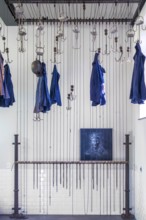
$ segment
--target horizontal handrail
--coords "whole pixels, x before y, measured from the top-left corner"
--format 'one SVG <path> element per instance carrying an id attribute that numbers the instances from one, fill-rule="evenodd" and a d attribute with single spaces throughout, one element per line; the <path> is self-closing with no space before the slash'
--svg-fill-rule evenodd
<path id="1" fill-rule="evenodd" d="M 101 161 L 97 161 L 93 160 L 95 161 L 17 161 L 14 163 L 21 164 L 126 164 L 129 162 L 127 161 L 103 161 L 105 160 Z"/>

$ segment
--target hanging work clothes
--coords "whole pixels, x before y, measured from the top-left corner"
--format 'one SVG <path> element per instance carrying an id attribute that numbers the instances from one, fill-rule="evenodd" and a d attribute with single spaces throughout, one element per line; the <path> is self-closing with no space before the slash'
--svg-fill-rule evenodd
<path id="1" fill-rule="evenodd" d="M 5 96 L 4 103 L 4 107 L 8 107 L 12 105 L 13 105 L 13 104 L 15 101 L 14 93 L 13 88 L 13 82 L 12 84 L 10 69 L 8 64 L 7 63 L 4 67 L 4 80 L 3 85 L 4 83 Z"/>
<path id="2" fill-rule="evenodd" d="M 37 85 L 36 96 L 36 101 L 34 111 L 34 113 L 41 113 L 39 112 L 45 113 L 50 110 L 51 106 L 51 101 L 48 88 L 47 81 L 46 64 L 44 63 L 42 63 L 42 75 L 43 76 L 39 77 Z"/>
<path id="3" fill-rule="evenodd" d="M 61 97 L 60 93 L 59 84 L 60 74 L 58 73 L 56 65 L 54 65 L 54 68 L 52 74 L 52 78 L 50 91 L 50 95 L 52 104 L 58 103 L 56 104 L 60 106 L 62 105 L 61 101 Z"/>
<path id="4" fill-rule="evenodd" d="M 99 55 L 97 52 L 94 57 L 94 60 L 92 64 L 92 70 L 90 82 L 90 99 L 92 102 L 92 106 L 103 105 L 105 105 L 106 104 L 104 88 L 104 75 L 105 71 L 103 67 L 100 65 L 98 57 Z"/>
<path id="5" fill-rule="evenodd" d="M 8 65 L 7 63 L 4 67 L 3 64 L 3 59 L 0 53 L 0 107 L 7 107 L 12 106 L 15 101 L 13 89 L 13 85 L 12 83 L 10 70 Z"/>
<path id="6" fill-rule="evenodd" d="M 1 53 L 0 54 L 0 96 L 4 96 L 5 95 L 4 92 L 3 81 L 4 73 L 4 69 L 3 62 L 4 60 Z"/>
<path id="7" fill-rule="evenodd" d="M 130 95 L 131 103 L 136 104 L 143 104 L 146 99 L 146 88 L 144 78 L 144 69 L 145 57 L 142 52 L 141 49 L 140 45 L 138 42 L 135 47 L 136 51 L 136 52 L 133 59 L 134 59 L 134 66 L 132 80 L 131 84 L 131 88 Z"/>

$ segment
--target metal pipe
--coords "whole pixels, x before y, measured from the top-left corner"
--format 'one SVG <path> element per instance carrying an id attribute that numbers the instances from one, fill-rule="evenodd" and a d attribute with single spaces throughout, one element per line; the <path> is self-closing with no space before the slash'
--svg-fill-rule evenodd
<path id="1" fill-rule="evenodd" d="M 47 4 L 45 3 L 54 4 L 62 4 L 67 3 L 65 4 L 70 3 L 74 4 L 89 3 L 101 3 L 99 4 L 108 3 L 115 4 L 116 1 L 114 0 L 101 0 L 103 1 L 99 0 L 80 0 L 76 1 L 72 0 L 19 0 L 19 3 L 28 3 L 32 4 L 35 3 L 39 3 L 43 4 L 43 3 Z M 139 0 L 118 0 L 118 4 L 121 3 L 139 3 Z M 10 3 L 18 3 L 18 0 L 6 0 Z"/>
<path id="2" fill-rule="evenodd" d="M 15 161 L 15 164 L 122 164 L 120 165 L 124 164 L 128 164 L 128 161 L 17 161 L 19 160 Z"/>
<path id="3" fill-rule="evenodd" d="M 130 208 L 130 186 L 129 171 L 129 147 L 131 144 L 129 138 L 129 134 L 126 134 L 125 137 L 125 141 L 124 145 L 126 146 L 125 156 L 127 163 L 126 162 L 125 177 L 126 177 L 125 180 L 125 188 L 126 186 L 125 191 L 125 208 L 123 210 L 126 212 L 121 215 L 121 217 L 125 219 L 125 218 L 129 218 L 130 219 L 135 217 L 129 212 L 133 209 Z"/>
<path id="4" fill-rule="evenodd" d="M 120 19 L 122 18 L 118 19 L 120 18 L 115 19 L 111 18 L 113 19 L 107 19 L 101 18 L 103 19 L 99 18 L 95 19 L 86 18 L 82 19 L 76 18 L 78 19 L 69 19 L 63 23 L 98 23 L 96 22 L 101 23 L 111 23 L 115 22 L 120 23 L 131 23 L 132 21 L 132 19 L 126 18 Z M 48 23 L 58 23 L 58 19 L 48 19 L 48 17 L 43 17 L 42 22 L 45 23 L 45 22 Z M 26 23 L 36 23 L 40 20 L 37 19 L 29 18 L 27 19 L 23 19 L 23 22 Z M 16 18 L 16 22 L 18 23 L 18 21 Z"/>
<path id="5" fill-rule="evenodd" d="M 21 208 L 19 208 L 19 170 L 18 163 L 15 162 L 18 161 L 18 145 L 20 145 L 20 143 L 18 141 L 18 134 L 15 134 L 14 137 L 14 142 L 13 144 L 15 149 L 14 152 L 14 162 L 15 160 L 14 167 L 14 208 L 11 209 L 15 211 L 14 212 L 11 216 L 10 214 L 10 218 L 18 218 L 23 219 L 27 217 L 25 216 L 21 213 L 19 213 L 19 210 L 21 210 Z"/>

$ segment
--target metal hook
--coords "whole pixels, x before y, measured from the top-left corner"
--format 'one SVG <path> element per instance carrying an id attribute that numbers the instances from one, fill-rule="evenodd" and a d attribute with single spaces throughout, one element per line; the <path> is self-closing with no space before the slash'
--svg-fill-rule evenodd
<path id="1" fill-rule="evenodd" d="M 97 50 L 94 50 L 94 46 L 97 34 L 95 26 L 92 31 L 90 33 L 92 36 L 92 49 L 89 49 L 90 52 L 97 52 Z"/>
<path id="2" fill-rule="evenodd" d="M 114 47 L 111 46 L 112 51 L 113 53 L 117 53 L 118 51 L 117 47 L 118 41 L 118 37 L 115 37 L 114 40 L 115 46 L 115 50 Z"/>
<path id="3" fill-rule="evenodd" d="M 20 36 L 20 48 L 18 50 L 19 52 L 23 52 L 22 53 L 26 51 L 24 47 L 23 36 Z"/>
<path id="4" fill-rule="evenodd" d="M 18 32 L 19 38 L 17 38 L 17 41 L 20 41 L 20 48 L 19 47 L 18 51 L 23 53 L 24 51 L 25 53 L 24 42 L 25 41 L 29 40 L 25 38 L 27 37 L 26 36 L 27 34 L 25 29 L 22 25 L 18 28 Z M 20 37 L 20 40 L 19 39 Z"/>
<path id="5" fill-rule="evenodd" d="M 5 40 L 6 42 L 6 37 L 4 36 L 2 36 L 3 44 L 4 47 L 2 48 L 4 48 L 2 52 L 0 53 L 5 53 L 6 51 L 6 45 Z"/>
<path id="6" fill-rule="evenodd" d="M 51 63 L 58 64 L 62 62 L 57 62 L 56 57 L 57 53 L 57 49 L 58 48 L 54 47 L 54 61 L 51 60 L 53 59 L 50 59 Z"/>
<path id="7" fill-rule="evenodd" d="M 67 39 L 65 38 L 64 37 L 64 22 L 68 20 L 68 17 L 63 16 L 65 15 L 60 15 L 60 17 L 58 18 L 60 22 L 59 29 L 57 35 L 58 38 L 62 38 L 61 39 L 63 42 Z M 62 26 L 62 30 L 61 28 Z"/>
<path id="8" fill-rule="evenodd" d="M 120 52 L 120 56 L 117 60 L 117 58 L 115 58 L 116 62 L 120 62 L 122 60 L 123 54 L 123 49 L 121 45 L 120 47 L 119 50 L 120 48 L 119 54 Z"/>
<path id="9" fill-rule="evenodd" d="M 108 55 L 112 52 L 109 51 L 108 53 L 107 45 L 106 43 L 105 48 L 105 52 L 101 54 L 106 55 Z"/>
<path id="10" fill-rule="evenodd" d="M 70 94 L 67 95 L 68 102 L 68 106 L 66 108 L 67 110 L 71 110 L 71 105 Z"/>
<path id="11" fill-rule="evenodd" d="M 33 121 L 39 121 L 44 120 L 40 118 L 40 113 L 36 113 L 36 115 L 33 119 Z"/>
<path id="12" fill-rule="evenodd" d="M 73 49 L 80 49 L 81 47 L 82 46 L 77 46 L 78 44 L 78 36 L 80 32 L 80 30 L 79 30 L 77 25 L 76 25 L 73 30 L 73 32 L 75 35 L 75 42 L 76 46 L 73 46 Z"/>
<path id="13" fill-rule="evenodd" d="M 60 43 L 59 39 L 60 39 L 57 35 L 56 37 L 56 54 L 63 54 L 63 51 L 61 51 L 61 48 L 59 50 L 59 45 Z M 60 46 L 61 47 L 61 44 Z"/>
<path id="14" fill-rule="evenodd" d="M 128 63 L 132 62 L 131 61 L 129 54 L 130 54 L 130 47 L 128 45 L 127 50 L 127 55 L 128 53 L 127 62 Z"/>
<path id="15" fill-rule="evenodd" d="M 73 94 L 74 90 L 74 85 L 71 85 L 70 90 L 71 90 L 70 95 L 70 101 L 72 101 L 76 99 L 76 96 Z"/>
<path id="16" fill-rule="evenodd" d="M 9 55 L 9 48 L 6 48 L 5 53 L 6 51 L 7 56 L 7 60 L 4 62 L 8 63 L 12 63 L 13 61 L 12 59 L 10 62 Z"/>
<path id="17" fill-rule="evenodd" d="M 105 55 L 109 55 L 110 54 L 110 50 L 108 53 L 107 44 L 108 30 L 106 29 L 105 28 L 104 33 L 106 39 L 105 50 L 105 52 L 101 54 Z"/>

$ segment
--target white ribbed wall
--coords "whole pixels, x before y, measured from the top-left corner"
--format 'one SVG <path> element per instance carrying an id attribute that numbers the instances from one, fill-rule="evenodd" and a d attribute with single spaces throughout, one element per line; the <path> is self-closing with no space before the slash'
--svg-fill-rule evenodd
<path id="1" fill-rule="evenodd" d="M 13 147 L 11 144 L 15 133 L 19 134 L 21 144 L 20 149 L 20 160 L 80 160 L 80 128 L 113 128 L 113 159 L 118 160 L 124 160 L 124 134 L 132 132 L 132 107 L 129 100 L 129 94 L 133 63 L 118 63 L 114 60 L 117 55 L 112 53 L 108 56 L 101 56 L 102 65 L 106 70 L 105 78 L 106 84 L 105 84 L 107 104 L 103 107 L 91 107 L 89 94 L 90 88 L 90 79 L 92 64 L 94 53 L 89 52 L 91 39 L 90 32 L 92 25 L 86 24 L 79 25 L 81 32 L 80 36 L 81 50 L 73 50 L 72 39 L 73 35 L 72 31 L 73 27 L 71 24 L 65 25 L 65 35 L 66 39 L 62 46 L 63 54 L 58 58 L 62 62 L 58 66 L 58 70 L 61 76 L 60 81 L 60 85 L 63 107 L 52 106 L 51 111 L 45 115 L 41 114 L 42 122 L 33 122 L 33 111 L 35 96 L 35 92 L 37 80 L 35 75 L 31 71 L 31 63 L 35 58 L 35 34 L 36 26 L 27 26 L 28 38 L 26 45 L 26 52 L 23 54 L 18 53 L 17 28 L 13 27 L 9 28 L 9 38 L 10 56 L 14 60 L 10 66 L 12 74 L 16 99 L 14 106 L 8 109 L 0 109 L 0 118 L 1 124 L 0 128 L 1 138 L 1 148 L 0 173 L 1 177 L 0 192 L 0 213 L 10 213 L 13 205 L 13 174 L 10 170 L 13 160 Z M 39 167 L 38 176 L 39 181 L 37 190 L 37 181 L 35 181 L 35 189 L 33 189 L 33 173 L 31 165 L 22 165 L 20 172 L 20 205 L 25 213 L 39 214 L 119 214 L 123 212 L 124 169 L 111 165 L 110 169 L 105 165 L 98 165 L 98 169 L 101 177 L 98 184 L 93 190 L 91 184 L 93 180 L 91 177 L 91 167 L 85 166 L 85 177 L 83 181 L 83 167 L 81 167 L 81 188 L 76 186 L 76 167 L 68 167 L 68 189 L 64 188 L 60 185 L 60 171 L 58 165 L 58 183 L 56 186 L 56 166 L 54 169 L 55 175 L 55 185 L 53 189 L 53 166 L 43 166 Z M 57 30 L 57 26 L 48 24 L 45 28 L 44 45 L 45 43 L 45 54 L 44 61 L 46 62 L 48 75 L 48 84 L 50 88 L 51 74 L 53 66 L 50 61 L 53 57 L 54 37 Z M 67 104 L 67 94 L 69 93 L 71 84 L 74 84 L 75 88 L 76 99 L 72 104 L 71 112 L 66 110 Z M 97 36 L 96 47 L 99 47 L 99 40 L 101 49 L 105 47 L 105 39 L 103 33 L 106 25 L 100 24 L 100 30 L 97 24 L 97 31 L 101 34 Z M 118 24 L 120 40 L 119 47 L 121 43 L 126 51 L 125 34 L 128 26 L 124 24 Z M 133 191 L 132 187 L 132 196 L 131 201 L 134 202 Z M 114 42 L 109 40 L 111 47 Z M 61 171 L 63 176 L 63 168 Z"/>
<path id="2" fill-rule="evenodd" d="M 139 119 L 139 115 L 140 109 L 139 105 L 135 105 L 134 107 L 133 105 L 133 111 L 134 131 L 134 142 L 133 142 L 135 153 L 135 215 L 137 220 L 145 220 L 146 218 L 146 210 L 145 206 L 146 202 L 145 180 L 146 180 L 146 164 L 145 159 L 146 149 L 145 145 L 146 141 L 145 133 L 146 127 L 146 119 L 141 120 L 137 120 Z M 146 40 L 145 42 L 146 31 L 142 31 L 141 29 L 140 34 L 141 39 L 142 43 L 141 44 L 142 51 L 146 56 Z M 145 5 L 141 13 L 141 14 L 144 18 L 145 21 L 146 19 L 146 5 Z M 146 68 L 146 62 L 145 64 L 145 70 Z"/>

